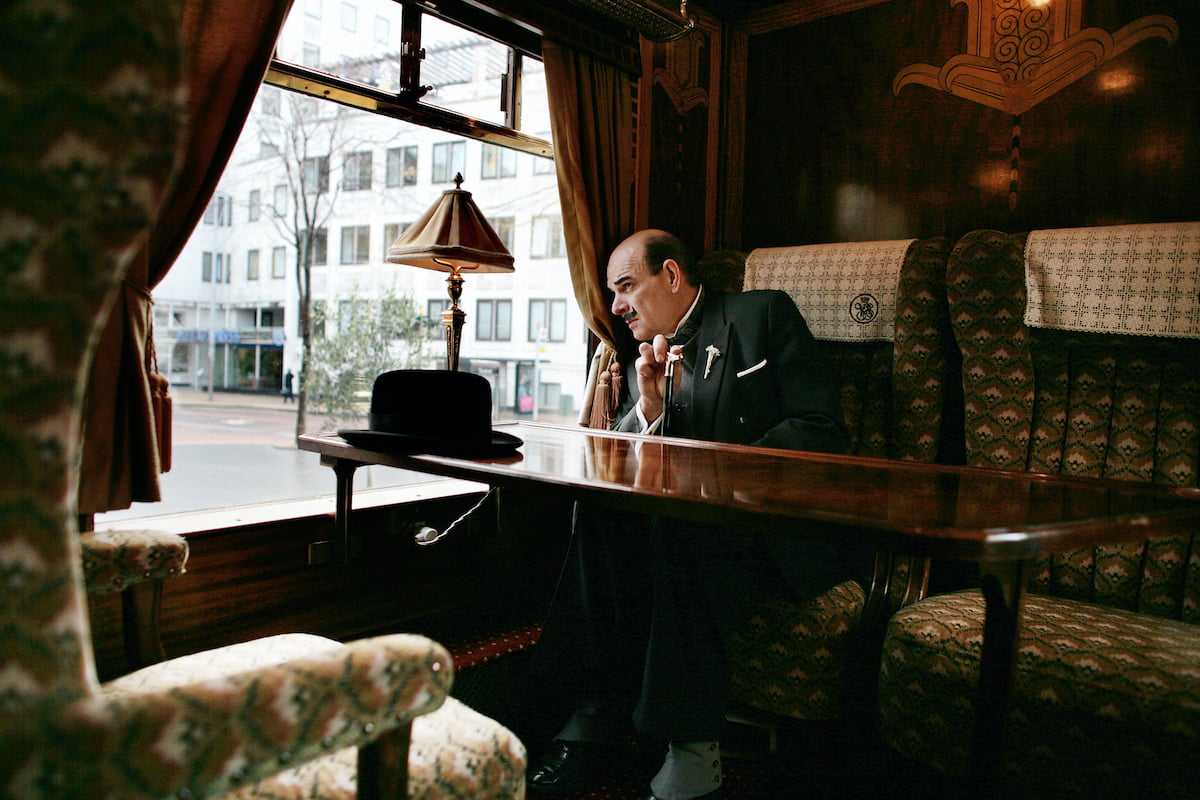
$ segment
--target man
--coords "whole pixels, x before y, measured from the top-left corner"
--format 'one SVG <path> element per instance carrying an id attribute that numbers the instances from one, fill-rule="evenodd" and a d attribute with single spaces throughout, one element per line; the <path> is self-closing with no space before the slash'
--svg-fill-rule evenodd
<path id="1" fill-rule="evenodd" d="M 564 681 L 575 694 L 574 711 L 548 751 L 529 769 L 527 784 L 534 794 L 561 794 L 581 789 L 608 772 L 622 771 L 619 743 L 631 717 L 637 730 L 669 741 L 665 763 L 651 781 L 649 800 L 715 799 L 721 782 L 719 748 L 729 671 L 726 643 L 741 619 L 747 598 L 763 592 L 806 598 L 818 595 L 848 576 L 834 548 L 796 538 L 762 536 L 718 527 L 578 505 L 567 564 L 537 648 L 535 668 L 547 677 Z M 634 432 L 657 432 L 706 440 L 828 452 L 844 451 L 848 441 L 836 389 L 820 362 L 817 345 L 795 305 L 784 292 L 766 291 L 725 294 L 698 285 L 691 255 L 679 239 L 661 230 L 644 230 L 626 239 L 611 253 L 606 280 L 614 296 L 612 308 L 639 342 L 639 357 L 627 372 L 630 395 L 614 428 Z M 670 409 L 666 409 L 666 364 L 677 357 Z"/>

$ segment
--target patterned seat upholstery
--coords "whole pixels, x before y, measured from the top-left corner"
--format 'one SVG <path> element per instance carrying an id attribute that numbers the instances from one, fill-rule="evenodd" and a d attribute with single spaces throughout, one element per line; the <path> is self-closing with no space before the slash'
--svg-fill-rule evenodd
<path id="1" fill-rule="evenodd" d="M 343 644 L 311 635 L 279 635 L 164 662 L 103 685 L 95 678 L 74 494 L 78 481 L 82 389 L 92 349 L 116 285 L 147 231 L 173 162 L 180 131 L 180 15 L 175 2 L 111 2 L 100 16 L 80 0 L 18 0 L 0 6 L 0 53 L 20 55 L 0 62 L 0 182 L 0 443 L 0 728 L 0 799 L 41 800 L 204 798 L 353 798 L 360 783 L 366 797 L 523 798 L 524 749 L 505 728 L 447 697 L 454 670 L 446 649 L 424 637 L 398 634 Z"/>
<path id="2" fill-rule="evenodd" d="M 1195 533 L 1057 554 L 1035 562 L 1021 622 L 1002 795 L 1018 797 L 1196 797 L 1200 792 L 1200 537 Z M 1054 328 L 1027 324 L 1026 236 L 978 230 L 962 238 L 952 253 L 948 275 L 951 316 L 963 359 L 967 458 L 972 465 L 1195 487 L 1200 446 L 1200 338 L 1072 330 L 1073 322 Z M 887 629 L 879 688 L 881 732 L 899 752 L 952 774 L 962 772 L 969 747 L 985 605 L 977 591 L 934 595 L 896 613 Z M 1113 242 L 1109 250 L 1161 250 L 1161 241 L 1190 237 L 1192 256 L 1174 262 L 1193 309 L 1200 270 L 1200 224 L 1046 232 L 1074 247 L 1092 247 L 1082 239 Z M 1076 293 L 1090 313 L 1109 299 L 1098 291 Z M 1093 282 L 1104 280 L 1103 257 L 1082 259 Z M 1162 276 L 1174 269 L 1159 254 L 1153 271 Z M 1027 284 L 1039 292 L 1047 288 L 1041 276 L 1032 276 Z"/>
<path id="3" fill-rule="evenodd" d="M 81 535 L 81 549 L 85 587 L 89 596 L 117 592 L 121 594 L 123 635 L 126 667 L 130 670 L 156 663 L 165 658 L 158 627 L 163 580 L 185 572 L 189 551 L 187 541 L 181 536 L 157 530 L 116 530 L 103 532 L 87 531 Z"/>
<path id="4" fill-rule="evenodd" d="M 822 342 L 838 380 L 853 454 L 933 462 L 945 448 L 941 427 L 946 382 L 957 366 L 947 360 L 949 329 L 944 286 L 945 266 L 950 242 L 938 239 L 771 248 L 752 252 L 747 261 L 745 289 L 774 288 L 787 291 L 796 301 L 818 340 Z M 923 562 L 879 556 L 875 587 L 864 587 L 852 579 L 807 603 L 768 601 L 758 603 L 733 645 L 732 699 L 759 710 L 809 720 L 841 718 L 853 704 L 869 700 L 861 681 L 873 679 L 875 629 L 863 620 L 879 623 L 886 611 L 923 593 L 927 572 Z"/>

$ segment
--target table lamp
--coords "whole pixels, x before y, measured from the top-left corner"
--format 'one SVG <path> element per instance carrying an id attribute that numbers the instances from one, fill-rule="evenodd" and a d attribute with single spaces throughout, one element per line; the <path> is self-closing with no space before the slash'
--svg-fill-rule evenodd
<path id="1" fill-rule="evenodd" d="M 447 354 L 447 370 L 458 371 L 461 332 L 466 316 L 459 305 L 464 279 L 461 272 L 493 273 L 514 272 L 514 259 L 473 201 L 471 193 L 461 189 L 462 174 L 455 174 L 455 189 L 446 190 L 438 201 L 419 219 L 407 228 L 388 249 L 387 261 L 450 273 L 447 282 L 451 306 L 441 314 L 446 330 Z"/>

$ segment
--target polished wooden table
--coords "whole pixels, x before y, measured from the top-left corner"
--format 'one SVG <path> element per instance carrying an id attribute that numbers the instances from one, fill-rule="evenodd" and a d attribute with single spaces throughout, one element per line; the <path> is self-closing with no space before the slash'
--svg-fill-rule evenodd
<path id="1" fill-rule="evenodd" d="M 516 454 L 503 458 L 476 460 L 430 455 L 402 455 L 356 448 L 335 435 L 302 435 L 299 448 L 317 453 L 338 475 L 337 524 L 344 548 L 348 546 L 352 477 L 358 465 L 379 464 L 506 487 L 528 487 L 602 505 L 730 526 L 730 530 L 758 530 L 848 543 L 890 553 L 978 562 L 982 573 L 986 615 L 971 772 L 974 784 L 985 793 L 994 783 L 1010 682 L 1015 663 L 1020 610 L 1029 560 L 1040 554 L 1160 534 L 1195 530 L 1200 524 L 1200 490 L 1131 483 L 778 450 L 524 422 L 497 425 L 525 441 Z"/>

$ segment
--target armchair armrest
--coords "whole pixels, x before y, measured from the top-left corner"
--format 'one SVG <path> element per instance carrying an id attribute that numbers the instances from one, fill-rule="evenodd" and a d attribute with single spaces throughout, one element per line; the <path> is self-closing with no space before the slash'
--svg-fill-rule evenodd
<path id="1" fill-rule="evenodd" d="M 158 580 L 184 573 L 189 553 L 187 542 L 183 537 L 157 530 L 119 530 L 102 532 L 90 531 L 82 534 L 80 538 L 83 558 L 83 570 L 87 591 L 94 594 L 121 591 L 137 583 Z"/>
<path id="2" fill-rule="evenodd" d="M 408 728 L 415 717 L 435 710 L 444 702 L 452 680 L 452 659 L 442 646 L 424 637 L 404 633 L 340 644 L 320 637 L 297 634 L 267 638 L 164 662 L 106 684 L 100 693 L 44 715 L 30 714 L 25 721 L 24 741 L 0 742 L 0 795 L 34 797 L 50 794 L 62 798 L 217 798 L 233 789 L 344 748 L 366 745 L 393 728 Z"/>

